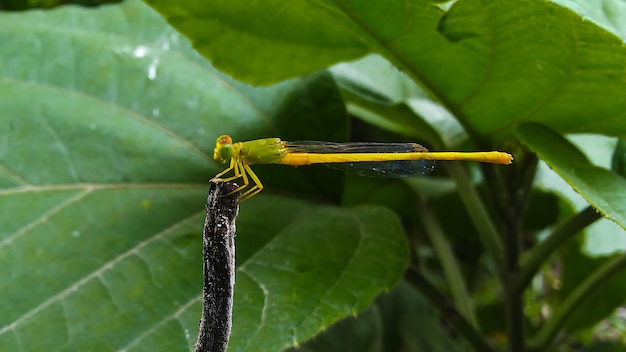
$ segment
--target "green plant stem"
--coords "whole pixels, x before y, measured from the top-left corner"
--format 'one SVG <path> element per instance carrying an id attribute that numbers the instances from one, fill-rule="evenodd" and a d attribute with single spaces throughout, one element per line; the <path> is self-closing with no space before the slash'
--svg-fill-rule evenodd
<path id="1" fill-rule="evenodd" d="M 626 269 L 626 255 L 621 255 L 608 261 L 590 275 L 580 284 L 576 288 L 554 312 L 552 316 L 543 326 L 533 340 L 529 343 L 530 351 L 545 351 L 550 346 L 570 315 L 588 298 L 598 289 L 602 287 L 607 282 L 622 271 Z"/>
<path id="2" fill-rule="evenodd" d="M 508 352 L 522 352 L 525 350 L 524 329 L 524 307 L 522 294 L 518 294 L 507 288 L 506 293 L 505 304 L 507 324 L 507 336 Z"/>
<path id="3" fill-rule="evenodd" d="M 500 238 L 493 222 L 483 203 L 480 199 L 476 191 L 471 183 L 467 174 L 459 163 L 447 163 L 446 168 L 456 184 L 461 198 L 467 210 L 474 225 L 477 229 L 482 243 L 490 257 L 497 263 L 501 263 L 502 259 L 502 244 Z"/>
<path id="4" fill-rule="evenodd" d="M 478 352 L 492 352 L 493 350 L 476 329 L 472 325 L 451 303 L 447 298 L 438 291 L 436 287 L 429 282 L 423 275 L 413 268 L 409 268 L 405 273 L 406 280 L 410 283 L 434 305 L 441 312 L 441 317 L 449 323 L 460 335 L 464 337 L 473 348 Z"/>
<path id="5" fill-rule="evenodd" d="M 529 200 L 538 162 L 536 156 L 520 152 L 513 169 L 500 170 L 496 172 L 494 168 L 487 165 L 483 166 L 483 174 L 485 178 L 487 187 L 498 201 L 499 217 L 504 233 L 504 256 L 501 268 L 501 278 L 504 291 L 504 299 L 507 323 L 507 336 L 508 352 L 522 352 L 525 348 L 524 313 L 523 291 L 514 291 L 514 283 L 518 281 L 520 272 L 521 234 L 521 219 Z"/>
<path id="6" fill-rule="evenodd" d="M 576 214 L 557 225 L 551 233 L 529 253 L 523 262 L 518 279 L 513 289 L 517 291 L 523 291 L 530 283 L 532 279 L 551 255 L 558 249 L 560 245 L 600 218 L 601 216 L 593 207 L 589 206 L 580 212 Z"/>
<path id="7" fill-rule="evenodd" d="M 435 216 L 426 203 L 420 201 L 419 206 L 418 213 L 423 223 L 430 240 L 442 266 L 447 282 L 450 287 L 452 297 L 456 307 L 461 314 L 471 323 L 474 328 L 478 328 L 478 320 L 475 315 L 471 297 L 468 292 L 465 282 L 458 263 L 448 242 Z"/>
<path id="8" fill-rule="evenodd" d="M 503 283 L 505 294 L 505 304 L 507 324 L 507 343 L 509 352 L 523 352 L 525 348 L 524 327 L 523 292 L 514 291 L 512 283 L 516 282 L 519 275 L 520 240 L 520 236 L 518 216 L 513 211 L 509 211 L 505 223 L 506 230 L 505 247 L 505 257 L 503 263 Z"/>

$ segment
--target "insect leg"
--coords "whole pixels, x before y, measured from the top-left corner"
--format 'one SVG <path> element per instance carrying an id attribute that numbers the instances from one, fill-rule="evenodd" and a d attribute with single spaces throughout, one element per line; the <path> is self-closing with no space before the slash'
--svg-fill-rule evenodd
<path id="1" fill-rule="evenodd" d="M 241 201 L 246 200 L 257 194 L 262 191 L 263 187 L 264 188 L 260 180 L 249 166 L 250 165 L 243 165 L 248 174 L 252 180 L 254 184 L 253 186 L 241 195 Z"/>

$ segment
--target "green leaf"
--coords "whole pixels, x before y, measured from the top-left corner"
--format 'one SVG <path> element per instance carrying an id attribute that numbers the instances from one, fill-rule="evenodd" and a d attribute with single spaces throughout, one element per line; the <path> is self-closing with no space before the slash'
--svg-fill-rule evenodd
<path id="1" fill-rule="evenodd" d="M 358 61 L 334 66 L 330 70 L 340 87 L 349 112 L 364 121 L 400 135 L 408 136 L 420 142 L 436 148 L 454 147 L 468 137 L 458 122 L 446 109 L 428 97 L 407 75 L 396 68 L 388 61 L 377 55 L 370 55 Z"/>
<path id="2" fill-rule="evenodd" d="M 624 39 L 626 39 L 626 3 L 621 0 L 600 0 L 596 1 L 578 0 L 550 0 L 552 1 L 566 7 L 570 8 L 581 15 L 583 18 L 591 20 Z"/>
<path id="3" fill-rule="evenodd" d="M 393 291 L 380 296 L 376 303 L 381 313 L 385 336 L 385 351 L 408 351 L 412 352 L 427 351 L 458 351 L 462 350 L 455 340 L 450 337 L 441 324 L 441 319 L 435 314 L 433 306 L 419 293 L 403 280 Z"/>
<path id="4" fill-rule="evenodd" d="M 606 217 L 618 223 L 621 227 L 626 228 L 626 180 L 613 172 L 593 165 L 580 150 L 557 133 L 542 125 L 529 123 L 521 125 L 517 132 L 517 137 L 533 151 L 566 181 L 570 186 L 584 197 L 589 203 Z"/>
<path id="5" fill-rule="evenodd" d="M 615 308 L 623 302 L 623 284 L 626 274 L 626 256 L 621 254 L 601 259 L 592 259 L 580 254 L 580 245 L 571 246 L 571 241 L 568 246 L 562 249 L 562 253 L 570 266 L 567 273 L 563 271 L 563 278 L 573 282 L 568 282 L 568 287 L 564 286 L 563 291 L 568 294 L 561 303 L 552 309 L 551 318 L 545 321 L 534 338 L 528 342 L 532 351 L 543 351 L 547 349 L 553 344 L 562 328 L 567 327 L 571 329 L 581 329 L 587 327 L 605 317 Z M 592 270 L 585 275 L 578 274 Z M 583 270 L 579 265 L 586 266 Z"/>
<path id="6" fill-rule="evenodd" d="M 340 86 L 361 96 L 380 103 L 399 103 L 417 97 L 426 97 L 425 93 L 406 74 L 399 70 L 388 61 L 378 55 L 368 55 L 362 59 L 354 62 L 338 64 L 330 68 L 330 70 Z"/>
<path id="7" fill-rule="evenodd" d="M 455 339 L 451 338 L 428 301 L 405 282 L 401 281 L 392 291 L 380 295 L 369 309 L 355 317 L 349 317 L 337 323 L 299 348 L 290 349 L 289 352 L 311 352 L 315 351 L 326 352 L 398 351 L 417 352 L 422 351 L 445 352 L 459 351 L 463 350 Z"/>
<path id="8" fill-rule="evenodd" d="M 302 2 L 286 2 L 279 0 L 272 0 L 258 3 L 243 1 L 210 3 L 199 1 L 170 2 L 166 1 L 147 1 L 157 10 L 179 31 L 190 39 L 198 51 L 208 57 L 214 65 L 224 72 L 250 83 L 257 84 L 268 84 L 319 70 L 336 62 L 338 57 L 350 59 L 354 59 L 367 53 L 369 49 L 350 28 L 340 22 L 345 19 L 342 13 L 332 14 L 337 10 L 331 5 L 327 8 L 321 4 Z"/>
<path id="9" fill-rule="evenodd" d="M 612 157 L 612 165 L 611 167 L 615 172 L 624 177 L 626 177 L 626 140 L 620 139 L 617 144 Z"/>
<path id="10" fill-rule="evenodd" d="M 92 10 L 71 7 L 14 14 L 0 13 L 0 153 L 0 301 L 4 303 L 0 320 L 0 350 L 151 350 L 188 351 L 194 343 L 199 319 L 202 276 L 201 236 L 208 179 L 224 167 L 211 160 L 215 137 L 226 132 L 240 139 L 272 136 L 340 140 L 346 136 L 345 109 L 331 75 L 323 72 L 261 89 L 241 84 L 215 70 L 156 14 L 141 2 L 129 1 Z M 242 204 L 237 225 L 237 278 L 231 351 L 274 351 L 308 339 L 334 321 L 364 309 L 379 291 L 392 287 L 401 276 L 408 256 L 401 226 L 393 213 L 381 208 L 341 209 L 270 195 L 276 191 L 338 203 L 342 184 L 335 173 L 316 174 L 316 169 L 274 166 L 258 170 L 267 187 L 263 194 Z"/>
<path id="11" fill-rule="evenodd" d="M 159 16 L 145 6 L 132 2 L 121 6 L 103 7 L 94 12 L 76 8 L 3 15 L 3 52 L 18 54 L 3 56 L 0 65 L 3 74 L 0 87 L 6 97 L 0 105 L 0 115 L 11 117 L 0 121 L 2 128 L 11 139 L 4 143 L 19 143 L 18 149 L 33 155 L 27 160 L 17 153 L 4 153 L 5 164 L 11 164 L 8 171 L 20 175 L 29 161 L 46 167 L 23 181 L 36 183 L 76 181 L 93 182 L 148 181 L 156 180 L 174 182 L 192 179 L 202 182 L 223 168 L 211 160 L 215 137 L 229 133 L 236 141 L 272 136 L 292 139 L 343 140 L 347 134 L 346 124 L 337 122 L 345 117 L 345 108 L 336 85 L 326 72 L 285 82 L 266 89 L 254 88 L 237 82 L 218 72 L 192 50 L 188 42 L 169 28 Z M 276 167 L 273 172 L 259 171 L 259 177 L 269 180 L 265 186 L 338 200 L 340 191 L 336 174 Z M 88 157 L 78 162 L 74 149 L 99 158 Z M 44 140 L 40 144 L 24 143 L 28 138 Z M 26 99 L 30 96 L 42 97 L 34 104 Z M 50 140 L 56 133 L 69 140 Z M 124 10 L 134 17 L 126 20 Z M 25 26 L 26 21 L 38 24 L 34 26 Z M 34 124 L 42 127 L 36 130 L 29 127 Z M 118 128 L 130 131 L 120 135 Z M 98 14 L 83 19 L 86 14 Z M 337 128 L 326 128 L 331 123 Z M 14 106 L 19 103 L 19 113 Z"/>
<path id="12" fill-rule="evenodd" d="M 360 95 L 344 90 L 343 95 L 348 105 L 348 111 L 364 121 L 388 131 L 414 138 L 423 143 L 427 142 L 436 146 L 440 146 L 444 143 L 436 130 L 429 124 L 421 118 L 417 118 L 416 114 L 410 107 L 403 103 L 384 104 L 374 102 L 365 98 Z"/>
<path id="13" fill-rule="evenodd" d="M 261 234 L 267 241 L 259 247 L 252 257 L 238 266 L 237 275 L 232 339 L 228 349 L 236 351 L 273 351 L 296 345 L 312 337 L 335 321 L 349 314 L 355 314 L 366 308 L 377 293 L 383 289 L 389 289 L 399 278 L 408 260 L 408 254 L 399 222 L 393 214 L 383 208 L 366 207 L 344 210 L 337 208 L 312 207 L 300 209 L 297 213 L 292 209 L 282 228 L 270 238 L 267 234 Z M 238 222 L 238 238 L 245 236 L 257 236 L 258 228 L 269 219 L 276 217 L 283 218 L 284 210 L 294 207 L 293 202 L 286 202 L 284 207 L 268 209 L 266 201 L 253 199 L 249 215 L 242 220 L 242 213 Z M 247 225 L 252 225 L 247 232 L 240 228 Z M 263 240 L 253 239 L 257 243 Z"/>
<path id="14" fill-rule="evenodd" d="M 623 293 L 626 289 L 626 270 L 610 279 L 605 285 L 598 287 L 596 291 L 581 304 L 577 306 L 571 317 L 567 321 L 565 327 L 568 331 L 572 332 L 587 328 L 591 328 L 604 319 L 612 312 L 626 301 Z M 562 282 L 562 286 L 558 293 L 561 302 L 579 285 L 599 268 L 610 260 L 622 254 L 600 257 L 591 257 L 582 252 L 581 245 L 581 241 L 576 241 L 566 246 L 560 251 L 563 269 L 561 278 Z"/>
<path id="15" fill-rule="evenodd" d="M 365 311 L 354 317 L 348 317 L 334 324 L 311 340 L 300 346 L 288 349 L 284 352 L 374 352 L 381 351 L 383 335 L 380 313 L 376 304 L 373 304 Z"/>
<path id="16" fill-rule="evenodd" d="M 552 192 L 536 189 L 532 189 L 528 204 L 523 217 L 522 223 L 524 231 L 532 232 L 541 231 L 554 224 L 559 220 L 572 213 L 571 205 L 567 204 L 567 200 Z"/>
<path id="17" fill-rule="evenodd" d="M 174 3 L 160 0 L 146 0 L 194 43 L 195 47 L 220 69 L 241 80 L 256 84 L 268 84 L 324 68 L 333 63 L 355 59 L 369 53 L 378 53 L 394 64 L 452 112 L 473 135 L 488 136 L 510 133 L 520 121 L 539 121 L 560 132 L 586 132 L 626 135 L 626 123 L 622 123 L 626 106 L 623 96 L 626 72 L 626 47 L 620 39 L 570 10 L 542 0 L 495 0 L 487 3 L 477 0 L 459 0 L 447 11 L 435 5 L 431 0 L 389 1 L 325 0 L 314 2 L 301 1 L 285 3 L 277 0 L 256 5 L 244 0 L 215 3 L 186 0 Z M 248 53 L 254 53 L 256 59 L 250 60 Z"/>

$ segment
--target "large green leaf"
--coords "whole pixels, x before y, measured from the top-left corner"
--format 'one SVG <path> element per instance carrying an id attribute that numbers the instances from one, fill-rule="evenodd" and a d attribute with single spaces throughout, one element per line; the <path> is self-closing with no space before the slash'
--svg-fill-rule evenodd
<path id="1" fill-rule="evenodd" d="M 624 91 L 626 87 L 626 47 L 620 39 L 570 10 L 543 0 L 457 0 L 448 11 L 429 0 L 378 0 L 365 2 L 357 0 L 284 1 L 278 0 L 257 3 L 241 0 L 222 2 L 146 0 L 194 43 L 195 47 L 219 68 L 239 79 L 256 84 L 267 84 L 321 69 L 335 62 L 351 60 L 372 52 L 382 55 L 428 91 L 460 120 L 470 131 L 480 135 L 510 132 L 518 122 L 539 121 L 561 132 L 591 132 L 618 135 L 626 135 Z"/>
<path id="2" fill-rule="evenodd" d="M 201 237 L 207 181 L 223 167 L 211 161 L 214 141 L 218 134 L 231 133 L 242 139 L 266 136 L 340 140 L 346 136 L 345 110 L 338 90 L 329 74 L 321 73 L 261 89 L 241 84 L 216 71 L 154 12 L 142 3 L 131 1 L 94 10 L 68 7 L 47 12 L 34 11 L 18 14 L 0 14 L 0 184 L 0 303 L 0 351 L 98 350 L 189 350 L 195 339 L 200 312 L 201 274 Z M 342 180 L 335 174 L 276 166 L 258 170 L 268 190 L 241 206 L 237 236 L 237 278 L 231 346 L 232 351 L 275 351 L 307 339 L 340 318 L 364 309 L 377 293 L 392 286 L 401 275 L 408 256 L 400 225 L 395 215 L 381 208 L 358 208 L 346 210 L 270 195 L 274 190 L 333 203 L 339 200 Z"/>
<path id="3" fill-rule="evenodd" d="M 626 229 L 626 180 L 612 171 L 593 165 L 581 151 L 563 137 L 546 127 L 538 124 L 528 123 L 522 125 L 517 132 L 517 137 L 533 151 L 566 181 L 570 186 L 584 197 L 589 203 L 606 217 L 614 221 Z"/>
<path id="4" fill-rule="evenodd" d="M 237 275 L 234 326 L 230 349 L 236 351 L 274 351 L 301 343 L 348 313 L 356 314 L 367 306 L 381 288 L 389 289 L 397 280 L 407 261 L 407 252 L 399 222 L 391 213 L 380 208 L 367 207 L 348 211 L 335 208 L 305 208 L 297 213 L 292 209 L 286 225 L 278 231 L 278 236 L 263 243 L 250 259 L 239 265 Z M 257 211 L 251 211 L 247 218 L 238 220 L 238 228 L 250 224 L 256 230 L 274 217 L 282 219 L 285 210 L 268 209 L 265 201 L 255 199 L 253 205 Z M 294 207 L 290 201 L 284 207 Z M 258 236 L 254 231 L 250 231 L 250 236 Z M 254 243 L 263 241 L 257 238 Z"/>

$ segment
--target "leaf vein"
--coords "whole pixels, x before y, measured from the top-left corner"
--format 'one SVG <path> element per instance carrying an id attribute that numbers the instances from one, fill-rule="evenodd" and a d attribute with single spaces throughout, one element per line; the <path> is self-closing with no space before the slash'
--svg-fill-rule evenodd
<path id="1" fill-rule="evenodd" d="M 65 191 L 78 190 L 108 190 L 131 189 L 206 189 L 206 184 L 200 184 L 168 183 L 104 183 L 100 184 L 94 183 L 78 183 L 74 184 L 61 184 L 38 186 L 34 186 L 28 185 L 26 186 L 0 190 L 0 197 L 5 196 L 23 193 L 40 192 Z"/>
<path id="2" fill-rule="evenodd" d="M 69 295 L 78 289 L 103 273 L 111 269 L 123 260 L 135 254 L 142 248 L 166 235 L 170 232 L 192 220 L 196 220 L 196 218 L 201 212 L 197 212 L 166 228 L 152 237 L 146 239 L 139 243 L 129 250 L 119 255 L 106 263 L 96 270 L 92 272 L 57 294 L 52 296 L 34 308 L 26 312 L 12 323 L 0 328 L 0 336 L 8 331 L 14 330 L 16 327 L 25 322 L 53 304 L 59 301 L 63 301 Z"/>
<path id="3" fill-rule="evenodd" d="M 75 203 L 81 200 L 88 195 L 94 191 L 90 188 L 86 188 L 83 192 L 77 194 L 40 215 L 40 216 L 18 230 L 11 234 L 7 236 L 4 240 L 0 241 L 0 249 L 1 249 L 11 244 L 13 241 L 27 233 L 36 226 L 48 221 L 49 217 L 58 213 Z"/>
<path id="4" fill-rule="evenodd" d="M 4 163 L 0 162 L 0 172 L 1 172 L 7 175 L 13 179 L 18 183 L 23 186 L 25 186 L 32 185 L 27 180 L 17 173 L 9 168 Z"/>
<path id="5" fill-rule="evenodd" d="M 212 156 L 204 152 L 189 141 L 163 125 L 147 117 L 125 107 L 113 103 L 100 97 L 86 94 L 82 92 L 67 89 L 40 81 L 24 81 L 12 78 L 2 77 L 0 80 L 9 83 L 31 85 L 54 91 L 60 92 L 64 94 L 68 94 L 77 99 L 86 100 L 87 102 L 99 104 L 116 111 L 119 111 L 121 114 L 162 132 L 178 142 L 192 152 L 196 153 L 206 160 L 211 161 L 213 160 Z"/>
<path id="6" fill-rule="evenodd" d="M 170 315 L 165 317 L 156 324 L 155 324 L 132 340 L 125 346 L 119 349 L 119 352 L 125 352 L 144 338 L 155 332 L 159 328 L 163 326 L 168 322 L 175 319 L 180 322 L 180 314 L 187 310 L 191 306 L 201 300 L 203 294 L 201 294 L 194 297 L 175 311 Z M 180 323 L 181 330 L 185 331 L 184 327 Z"/>

